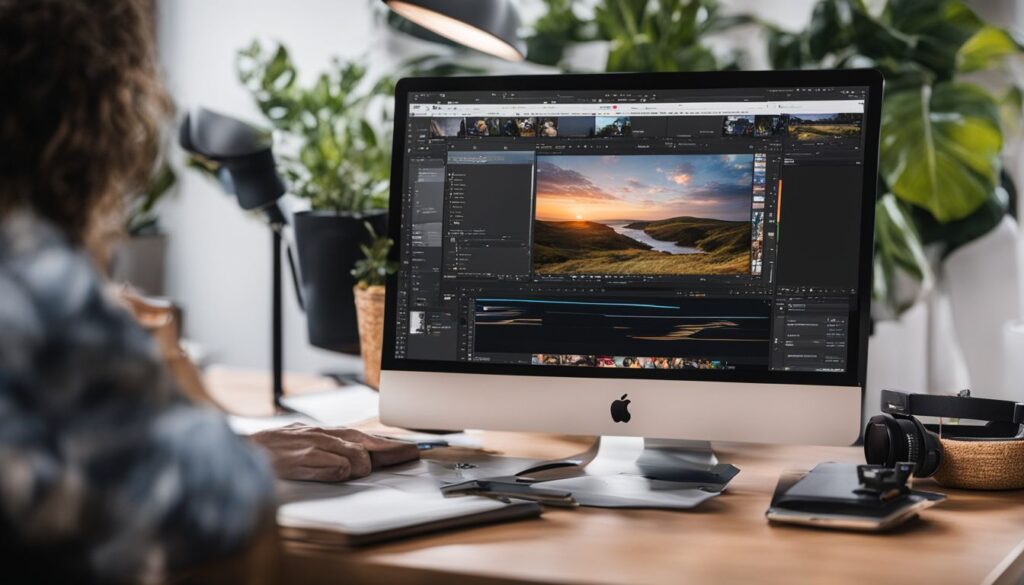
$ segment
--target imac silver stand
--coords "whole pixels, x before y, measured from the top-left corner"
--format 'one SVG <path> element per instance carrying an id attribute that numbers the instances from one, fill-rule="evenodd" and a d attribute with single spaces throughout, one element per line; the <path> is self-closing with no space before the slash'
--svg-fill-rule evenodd
<path id="1" fill-rule="evenodd" d="M 722 492 L 739 470 L 735 466 L 719 462 L 708 442 L 605 436 L 599 438 L 587 451 L 571 458 L 543 463 L 517 473 L 517 477 L 534 479 L 543 487 L 570 491 L 580 506 L 689 509 Z M 544 480 L 557 470 L 562 479 Z M 568 471 L 575 473 L 573 477 L 563 478 Z"/>

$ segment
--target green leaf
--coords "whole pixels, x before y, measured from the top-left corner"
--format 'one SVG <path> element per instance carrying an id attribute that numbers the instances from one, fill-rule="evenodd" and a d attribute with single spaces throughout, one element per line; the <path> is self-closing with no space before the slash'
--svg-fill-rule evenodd
<path id="1" fill-rule="evenodd" d="M 543 65 L 556 66 L 561 62 L 565 49 L 571 44 L 586 41 L 584 23 L 573 13 L 571 0 L 546 0 L 546 12 L 533 25 L 534 33 L 526 37 L 527 60 Z"/>
<path id="2" fill-rule="evenodd" d="M 295 80 L 296 74 L 295 68 L 285 47 L 281 45 L 274 57 L 268 66 L 264 78 L 264 85 L 268 90 L 272 89 L 279 92 L 284 91 L 291 87 Z"/>
<path id="3" fill-rule="evenodd" d="M 146 190 L 144 210 L 148 211 L 154 207 L 163 197 L 177 182 L 177 176 L 169 164 L 165 160 L 159 167 Z"/>
<path id="4" fill-rule="evenodd" d="M 746 25 L 757 24 L 757 20 L 753 16 L 745 14 L 721 15 L 716 15 L 705 22 L 703 33 L 709 33 L 726 31 L 733 28 Z"/>
<path id="5" fill-rule="evenodd" d="M 873 297 L 899 313 L 911 306 L 915 299 L 909 298 L 900 290 L 898 272 L 904 272 L 928 287 L 933 280 L 933 273 L 917 232 L 911 219 L 893 194 L 888 193 L 879 198 L 876 204 L 875 235 L 876 240 L 874 262 Z"/>
<path id="6" fill-rule="evenodd" d="M 141 192 L 130 197 L 127 203 L 126 231 L 131 235 L 138 235 L 144 232 L 155 233 L 159 231 L 158 220 L 155 208 L 177 182 L 176 174 L 166 160 L 162 160 L 153 173 L 146 188 Z"/>
<path id="7" fill-rule="evenodd" d="M 701 40 L 702 34 L 753 21 L 747 16 L 719 16 L 714 0 L 601 0 L 594 8 L 594 21 L 597 39 L 610 42 L 606 71 L 687 71 L 719 69 L 724 66 Z"/>
<path id="8" fill-rule="evenodd" d="M 883 109 L 880 166 L 885 182 L 898 198 L 928 210 L 940 224 L 965 218 L 985 203 L 998 184 L 1002 138 L 997 104 L 987 92 L 976 86 L 963 83 L 941 83 L 935 86 L 923 85 L 916 91 L 904 91 L 888 94 Z"/>
<path id="9" fill-rule="evenodd" d="M 1000 100 L 999 105 L 1001 122 L 1004 135 L 1016 135 L 1021 131 L 1022 111 L 1024 108 L 1024 94 L 1019 86 L 1012 86 L 1004 95 Z"/>
<path id="10" fill-rule="evenodd" d="M 1008 212 L 1009 195 L 1003 187 L 999 185 L 979 208 L 965 218 L 941 224 L 932 216 L 921 208 L 912 207 L 910 213 L 922 241 L 925 245 L 939 245 L 942 258 L 947 256 L 961 246 L 974 240 L 990 231 L 1001 222 Z"/>
<path id="11" fill-rule="evenodd" d="M 987 25 L 982 28 L 961 46 L 956 56 L 957 69 L 962 72 L 968 72 L 986 69 L 1005 57 L 1014 54 L 1020 53 L 1022 49 L 1021 45 L 1005 30 L 992 26 Z"/>
<path id="12" fill-rule="evenodd" d="M 902 60 L 891 57 L 884 57 L 875 59 L 865 58 L 856 63 L 850 64 L 865 67 L 873 67 L 882 71 L 885 77 L 885 93 L 894 94 L 904 91 L 919 91 L 921 85 L 933 85 L 936 81 L 936 76 L 931 70 L 915 62 Z"/>
<path id="13" fill-rule="evenodd" d="M 388 254 L 394 243 L 391 239 L 385 236 L 379 236 L 368 221 L 364 221 L 364 226 L 370 237 L 370 245 L 360 244 L 360 248 L 365 258 L 357 260 L 351 273 L 362 286 L 384 285 L 387 275 L 392 274 L 397 270 L 397 263 L 388 260 Z"/>
<path id="14" fill-rule="evenodd" d="M 910 52 L 915 42 L 914 38 L 889 23 L 887 19 L 880 19 L 873 16 L 861 2 L 855 2 L 851 0 L 852 8 L 852 31 L 849 36 L 851 44 L 850 48 L 865 56 L 876 59 L 894 59 L 902 62 Z"/>
<path id="15" fill-rule="evenodd" d="M 985 25 L 962 0 L 890 0 L 886 8 L 886 13 L 893 28 L 910 40 L 910 52 L 906 57 L 927 66 L 942 80 L 950 79 L 955 72 L 958 50 Z"/>
<path id="16" fill-rule="evenodd" d="M 804 36 L 790 33 L 779 30 L 770 30 L 768 34 L 768 55 L 773 68 L 778 69 L 800 69 L 810 57 L 805 57 L 806 53 Z"/>
<path id="17" fill-rule="evenodd" d="M 876 204 L 876 236 L 881 250 L 893 264 L 920 279 L 930 275 L 931 269 L 916 228 L 910 217 L 891 192 L 882 196 Z"/>
<path id="18" fill-rule="evenodd" d="M 362 120 L 360 125 L 363 142 L 364 142 L 366 147 L 372 148 L 376 147 L 378 142 L 376 132 L 370 124 L 366 120 Z"/>
<path id="19" fill-rule="evenodd" d="M 821 60 L 826 54 L 848 45 L 852 31 L 854 8 L 847 0 L 824 0 L 815 6 L 807 32 L 808 38 L 808 50 L 811 58 L 815 60 Z"/>

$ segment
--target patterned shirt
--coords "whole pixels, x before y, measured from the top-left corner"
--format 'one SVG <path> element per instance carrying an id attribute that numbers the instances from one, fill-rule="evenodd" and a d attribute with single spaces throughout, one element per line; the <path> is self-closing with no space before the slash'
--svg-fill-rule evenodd
<path id="1" fill-rule="evenodd" d="M 163 366 L 155 343 L 127 312 L 105 295 L 100 280 L 85 253 L 70 246 L 56 229 L 31 214 L 17 213 L 0 220 L 0 548 L 1 572 L 35 576 L 27 582 L 145 580 L 240 550 L 269 517 L 273 491 L 267 461 L 232 433 L 219 413 L 189 404 Z"/>

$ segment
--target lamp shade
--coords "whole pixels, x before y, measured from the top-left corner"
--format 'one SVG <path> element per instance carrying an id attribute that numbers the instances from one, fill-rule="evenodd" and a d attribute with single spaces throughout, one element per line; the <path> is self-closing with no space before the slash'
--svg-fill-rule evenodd
<path id="1" fill-rule="evenodd" d="M 385 4 L 396 13 L 418 25 L 464 46 L 511 61 L 522 61 L 525 56 L 525 46 L 518 36 L 520 21 L 515 7 L 507 0 L 384 0 Z"/>
<path id="2" fill-rule="evenodd" d="M 286 192 L 286 188 L 276 169 L 277 165 L 271 149 L 266 149 L 251 155 L 224 160 L 223 165 L 230 173 L 234 188 L 240 207 L 245 210 L 268 209 Z"/>
<path id="3" fill-rule="evenodd" d="M 276 163 L 272 150 L 272 139 L 270 133 L 235 118 L 201 108 L 186 115 L 180 127 L 179 140 L 182 147 L 189 152 L 200 155 L 221 165 L 221 180 L 226 190 L 235 194 L 241 207 L 246 210 L 262 209 L 266 211 L 274 221 L 280 221 L 279 211 L 275 203 L 285 193 L 286 188 L 276 168 Z M 226 169 L 227 177 L 222 175 Z"/>

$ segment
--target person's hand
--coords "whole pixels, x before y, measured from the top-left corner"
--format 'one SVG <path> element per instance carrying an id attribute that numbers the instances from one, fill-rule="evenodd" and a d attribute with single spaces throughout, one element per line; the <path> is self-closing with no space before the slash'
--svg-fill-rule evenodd
<path id="1" fill-rule="evenodd" d="M 258 432 L 248 437 L 251 441 L 263 447 L 269 453 L 276 475 L 282 479 L 330 482 L 344 481 L 367 476 L 373 469 L 419 459 L 419 451 L 417 445 L 384 439 L 353 429 L 339 427 L 329 428 L 313 427 L 298 423 L 281 428 Z"/>

